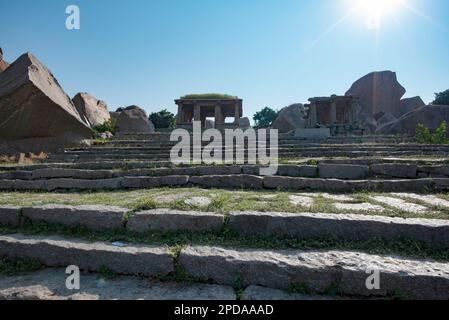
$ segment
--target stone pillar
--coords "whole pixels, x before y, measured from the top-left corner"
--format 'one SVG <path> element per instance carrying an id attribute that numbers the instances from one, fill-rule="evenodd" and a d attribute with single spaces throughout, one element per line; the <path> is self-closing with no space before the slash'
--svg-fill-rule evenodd
<path id="1" fill-rule="evenodd" d="M 194 106 L 194 121 L 201 121 L 201 106 L 195 103 Z"/>
<path id="2" fill-rule="evenodd" d="M 181 104 L 178 104 L 178 108 L 177 119 L 177 124 L 182 124 L 184 122 L 184 118 L 185 118 L 183 113 L 184 111 Z"/>
<path id="3" fill-rule="evenodd" d="M 351 106 L 352 106 L 351 110 L 352 114 L 352 123 L 353 125 L 357 123 L 358 122 L 357 117 L 357 106 L 358 106 L 356 102 L 353 102 Z"/>
<path id="4" fill-rule="evenodd" d="M 317 115 L 316 104 L 314 103 L 313 102 L 310 106 L 309 116 L 310 122 L 310 126 L 311 128 L 315 128 L 317 124 Z"/>
<path id="5" fill-rule="evenodd" d="M 332 100 L 331 105 L 331 115 L 330 113 L 331 119 L 331 125 L 335 125 L 337 122 L 337 105 L 336 101 Z"/>
<path id="6" fill-rule="evenodd" d="M 215 108 L 215 128 L 218 128 L 223 126 L 224 124 L 224 119 L 222 111 L 222 106 L 220 105 L 216 105 Z"/>
<path id="7" fill-rule="evenodd" d="M 239 108 L 240 110 L 239 106 L 240 107 L 239 103 L 236 103 L 235 106 L 235 124 L 239 125 L 237 124 L 239 124 L 240 116 L 240 112 Z"/>

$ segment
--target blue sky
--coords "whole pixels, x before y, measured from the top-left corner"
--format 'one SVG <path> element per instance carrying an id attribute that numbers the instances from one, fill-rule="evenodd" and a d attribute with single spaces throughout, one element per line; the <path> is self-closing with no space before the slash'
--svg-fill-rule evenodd
<path id="1" fill-rule="evenodd" d="M 110 109 L 136 104 L 151 112 L 159 110 L 164 107 L 176 113 L 174 99 L 186 93 L 216 92 L 234 94 L 244 99 L 244 114 L 250 117 L 265 105 L 278 109 L 295 102 L 305 103 L 309 97 L 344 93 L 355 80 L 372 71 L 385 70 L 397 71 L 399 82 L 407 89 L 406 97 L 419 95 L 427 102 L 431 102 L 434 92 L 449 89 L 449 0 L 404 0 L 409 8 L 399 5 L 381 17 L 380 30 L 367 28 L 368 13 L 360 9 L 348 14 L 358 0 L 110 0 L 13 0 L 0 0 L 0 44 L 7 60 L 11 62 L 24 52 L 30 51 L 49 67 L 70 97 L 80 91 L 86 91 L 107 102 Z M 81 29 L 69 31 L 65 27 L 65 8 L 72 4 L 78 5 L 81 12 Z"/>

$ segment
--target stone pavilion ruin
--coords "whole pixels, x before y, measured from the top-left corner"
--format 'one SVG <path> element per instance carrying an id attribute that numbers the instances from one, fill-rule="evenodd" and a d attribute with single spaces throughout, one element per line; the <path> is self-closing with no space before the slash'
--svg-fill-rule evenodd
<path id="1" fill-rule="evenodd" d="M 193 95 L 191 96 L 186 96 L 176 100 L 175 101 L 178 107 L 178 112 L 176 122 L 178 128 L 183 128 L 189 130 L 193 128 L 193 121 L 201 121 L 202 128 L 206 128 L 207 119 L 214 118 L 215 129 L 234 129 L 239 127 L 239 121 L 243 113 L 243 100 L 236 97 L 216 95 Z M 226 122 L 226 118 L 233 118 L 234 122 Z"/>

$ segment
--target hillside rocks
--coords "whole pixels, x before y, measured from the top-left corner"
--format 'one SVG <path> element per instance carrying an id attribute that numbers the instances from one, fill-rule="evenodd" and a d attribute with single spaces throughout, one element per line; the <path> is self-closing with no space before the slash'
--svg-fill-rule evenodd
<path id="1" fill-rule="evenodd" d="M 119 108 L 116 112 L 120 114 L 116 115 L 112 115 L 112 117 L 117 117 L 117 134 L 124 133 L 155 133 L 155 128 L 153 124 L 149 119 L 145 111 L 141 108 L 137 106 L 133 105 L 125 108 Z"/>
<path id="2" fill-rule="evenodd" d="M 7 63 L 7 62 L 3 60 L 3 52 L 1 48 L 0 49 L 0 72 L 2 72 L 7 68 L 9 67 L 9 63 Z"/>
<path id="3" fill-rule="evenodd" d="M 29 52 L 20 57 L 4 71 L 0 75 L 0 139 L 5 141 L 17 151 L 24 152 L 54 151 L 60 148 L 78 145 L 84 143 L 92 136 L 92 131 L 82 119 L 72 102 L 49 70 L 35 57 Z"/>
<path id="4" fill-rule="evenodd" d="M 408 98 L 400 100 L 400 109 L 401 115 L 404 115 L 410 112 L 418 109 L 425 106 L 425 104 L 422 99 L 418 96 L 416 97 Z"/>
<path id="5" fill-rule="evenodd" d="M 90 127 L 94 127 L 103 123 L 110 119 L 110 116 L 107 105 L 104 101 L 98 100 L 94 97 L 86 93 L 78 93 L 72 100 L 81 117 Z"/>
<path id="6" fill-rule="evenodd" d="M 440 125 L 444 121 L 449 121 L 449 106 L 431 105 L 429 106 L 425 106 L 418 109 L 405 115 L 396 121 L 391 123 L 386 124 L 383 126 L 379 127 L 376 133 L 383 134 L 404 134 L 415 135 L 416 129 L 419 124 L 423 124 L 423 125 L 431 130 L 436 130 Z"/>
<path id="7" fill-rule="evenodd" d="M 346 95 L 351 95 L 357 97 L 364 112 L 374 115 L 380 112 L 390 113 L 396 117 L 401 115 L 400 107 L 401 105 L 400 101 L 406 90 L 397 80 L 396 73 L 389 71 L 383 71 L 381 72 L 374 72 L 367 75 L 356 81 L 346 93 Z"/>
<path id="8" fill-rule="evenodd" d="M 273 129 L 278 129 L 280 133 L 287 133 L 293 130 L 300 128 L 305 128 L 305 123 L 304 116 L 305 110 L 303 105 L 298 103 L 299 104 L 294 104 L 284 108 L 280 111 L 272 126 Z"/>

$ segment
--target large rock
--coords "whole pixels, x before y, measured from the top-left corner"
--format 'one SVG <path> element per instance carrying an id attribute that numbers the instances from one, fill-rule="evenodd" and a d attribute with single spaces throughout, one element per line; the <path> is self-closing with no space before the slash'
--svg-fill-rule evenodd
<path id="1" fill-rule="evenodd" d="M 382 112 L 378 114 L 377 119 L 376 119 L 379 125 L 381 125 L 392 122 L 397 120 L 397 118 L 391 114 L 390 113 L 386 113 Z"/>
<path id="2" fill-rule="evenodd" d="M 400 109 L 401 115 L 404 115 L 410 112 L 418 109 L 425 106 L 425 104 L 422 99 L 418 96 L 415 97 L 402 99 L 400 102 Z"/>
<path id="3" fill-rule="evenodd" d="M 282 109 L 273 123 L 271 128 L 278 129 L 280 133 L 287 133 L 296 129 L 301 128 L 305 128 L 305 122 L 304 118 L 305 112 L 304 106 L 301 104 L 294 104 L 289 106 Z"/>
<path id="4" fill-rule="evenodd" d="M 378 127 L 378 123 L 374 117 L 374 116 L 368 113 L 364 112 L 357 115 L 357 118 L 360 124 L 360 127 L 364 130 L 366 134 L 370 134 L 374 133 L 377 129 Z"/>
<path id="5" fill-rule="evenodd" d="M 50 71 L 35 57 L 31 53 L 26 53 L 17 59 L 13 64 L 0 74 L 0 138 L 6 141 L 10 146 L 18 151 L 25 152 L 55 151 L 59 148 L 78 145 L 84 142 L 92 136 L 92 131 L 79 115 L 71 100 L 63 90 Z"/>
<path id="6" fill-rule="evenodd" d="M 137 106 L 133 105 L 125 108 L 119 108 L 116 112 L 120 113 L 117 118 L 117 133 L 154 133 L 155 129 L 153 123 L 149 120 L 148 116 L 145 111 L 141 108 Z"/>
<path id="7" fill-rule="evenodd" d="M 239 119 L 239 126 L 242 130 L 246 130 L 250 128 L 251 126 L 250 121 L 248 117 L 243 117 Z"/>
<path id="8" fill-rule="evenodd" d="M 377 133 L 382 134 L 406 134 L 414 136 L 416 132 L 416 129 L 419 124 L 423 124 L 423 125 L 431 130 L 436 130 L 440 125 L 444 121 L 449 122 L 449 106 L 430 105 L 420 108 L 405 115 L 396 121 L 392 123 L 387 124 L 378 128 Z"/>
<path id="9" fill-rule="evenodd" d="M 109 113 L 107 105 L 104 101 L 98 100 L 94 97 L 86 93 L 78 93 L 72 100 L 82 119 L 92 127 L 102 124 L 110 119 L 111 117 Z"/>
<path id="10" fill-rule="evenodd" d="M 3 72 L 7 68 L 9 67 L 9 63 L 7 63 L 7 62 L 3 60 L 3 52 L 1 48 L 0 49 L 0 72 Z"/>
<path id="11" fill-rule="evenodd" d="M 400 105 L 401 105 L 400 100 L 406 91 L 397 80 L 396 73 L 389 71 L 383 71 L 381 72 L 374 72 L 367 75 L 356 81 L 346 93 L 346 95 L 351 95 L 357 98 L 364 112 L 373 115 L 382 112 L 389 113 L 397 117 L 401 116 Z"/>

